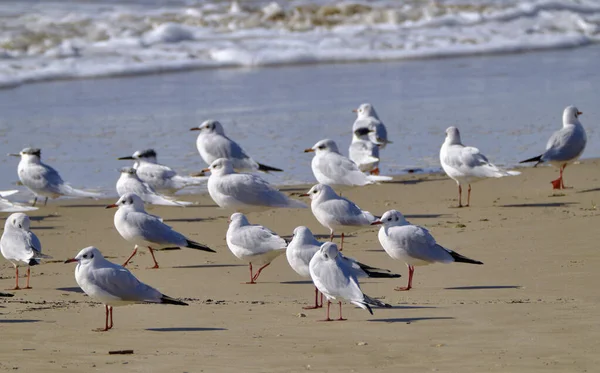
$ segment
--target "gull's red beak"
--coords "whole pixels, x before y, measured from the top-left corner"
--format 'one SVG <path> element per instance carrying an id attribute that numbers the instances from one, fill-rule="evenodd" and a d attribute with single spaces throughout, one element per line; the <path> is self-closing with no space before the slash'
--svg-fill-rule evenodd
<path id="1" fill-rule="evenodd" d="M 105 208 L 105 209 L 116 208 L 119 206 L 116 204 L 109 204 L 111 205 L 107 205 Z"/>
<path id="2" fill-rule="evenodd" d="M 357 113 L 358 110 L 357 109 L 353 109 L 352 112 Z"/>
<path id="3" fill-rule="evenodd" d="M 371 225 L 381 225 L 382 223 L 382 221 L 380 220 L 378 220 L 373 222 L 372 221 Z"/>
<path id="4" fill-rule="evenodd" d="M 206 173 L 206 172 L 210 172 L 210 168 L 205 168 L 201 170 L 201 172 Z"/>
<path id="5" fill-rule="evenodd" d="M 198 131 L 201 129 L 197 127 L 193 127 L 195 128 L 190 128 L 190 131 Z"/>
<path id="6" fill-rule="evenodd" d="M 299 197 L 307 197 L 310 195 L 307 193 L 302 193 L 304 194 L 300 194 Z"/>
<path id="7" fill-rule="evenodd" d="M 64 263 L 69 263 L 78 262 L 78 260 L 74 258 L 71 258 L 66 260 L 65 259 Z"/>
<path id="8" fill-rule="evenodd" d="M 309 149 L 305 149 L 304 152 L 306 153 L 310 152 L 314 152 L 315 150 L 311 148 L 307 148 Z"/>
<path id="9" fill-rule="evenodd" d="M 582 115 L 583 113 L 579 111 L 578 110 L 577 115 Z"/>

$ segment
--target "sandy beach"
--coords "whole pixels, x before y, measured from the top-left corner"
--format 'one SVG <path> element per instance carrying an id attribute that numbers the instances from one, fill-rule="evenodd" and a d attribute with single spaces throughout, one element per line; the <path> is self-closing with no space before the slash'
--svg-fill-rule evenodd
<path id="1" fill-rule="evenodd" d="M 15 292 L 14 298 L 1 298 L 0 371 L 51 372 L 218 372 L 359 372 L 398 368 L 413 372 L 566 372 L 590 372 L 597 369 L 600 335 L 598 307 L 599 297 L 593 286 L 600 281 L 596 227 L 600 219 L 596 204 L 600 199 L 600 160 L 590 160 L 566 169 L 565 183 L 575 188 L 554 194 L 549 183 L 558 172 L 549 167 L 523 169 L 523 175 L 473 184 L 472 208 L 456 209 L 456 185 L 443 175 L 406 175 L 390 183 L 346 190 L 343 194 L 377 215 L 395 207 L 412 222 L 429 228 L 440 244 L 486 263 L 482 266 L 456 264 L 416 267 L 413 290 L 404 293 L 392 290 L 408 281 L 405 264 L 391 260 L 379 245 L 375 229 L 362 230 L 346 241 L 344 253 L 368 264 L 397 271 L 404 276 L 396 280 L 363 279 L 363 292 L 392 304 L 392 309 L 374 309 L 374 315 L 345 304 L 344 313 L 348 321 L 323 323 L 324 310 L 302 310 L 313 301 L 313 287 L 296 275 L 282 256 L 263 272 L 257 285 L 245 285 L 249 270 L 230 253 L 224 241 L 228 212 L 217 208 L 207 195 L 185 197 L 200 204 L 190 208 L 154 208 L 150 211 L 189 237 L 215 248 L 217 255 L 192 250 L 162 251 L 156 255 L 162 269 L 150 270 L 151 259 L 147 252 L 135 258 L 129 269 L 142 280 L 173 297 L 186 299 L 190 307 L 139 305 L 114 308 L 114 329 L 103 334 L 91 331 L 104 324 L 104 308 L 81 293 L 74 279 L 74 265 L 61 263 L 85 246 L 94 245 L 113 261 L 122 263 L 133 249 L 113 228 L 113 211 L 102 208 L 113 201 L 58 200 L 31 214 L 33 231 L 40 237 L 45 251 L 56 259 L 33 269 L 32 290 Z M 322 236 L 327 233 L 307 210 L 281 210 L 247 215 L 251 222 L 262 224 L 287 237 L 301 223 Z M 14 271 L 8 262 L 1 261 L 1 288 L 13 287 Z M 133 355 L 108 355 L 109 350 L 134 349 Z M 289 193 L 305 192 L 306 186 L 283 188 Z"/>

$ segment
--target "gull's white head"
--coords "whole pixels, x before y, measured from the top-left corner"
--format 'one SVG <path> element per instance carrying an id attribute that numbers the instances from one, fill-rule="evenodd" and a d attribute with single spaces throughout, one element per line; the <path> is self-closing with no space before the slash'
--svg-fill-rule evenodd
<path id="1" fill-rule="evenodd" d="M 385 226 L 385 227 L 400 226 L 409 224 L 404 217 L 399 211 L 395 210 L 390 210 L 385 212 L 380 219 L 372 223 L 371 225 L 377 225 L 381 224 Z"/>
<path id="2" fill-rule="evenodd" d="M 22 213 L 13 213 L 6 219 L 5 226 L 5 230 L 16 229 L 23 229 L 28 231 L 30 228 L 30 219 L 26 214 Z"/>
<path id="3" fill-rule="evenodd" d="M 229 221 L 230 225 L 234 225 L 238 226 L 249 225 L 249 222 L 247 218 L 244 214 L 237 212 L 230 216 Z"/>
<path id="4" fill-rule="evenodd" d="M 330 186 L 323 184 L 315 184 L 307 193 L 299 195 L 305 197 L 310 197 L 312 201 L 319 200 L 324 198 L 337 197 L 337 195 L 334 190 Z"/>
<path id="5" fill-rule="evenodd" d="M 337 145 L 333 140 L 327 139 L 323 139 L 318 142 L 311 148 L 305 149 L 304 152 L 316 152 L 317 154 L 325 152 L 332 152 L 340 154 Z"/>
<path id="6" fill-rule="evenodd" d="M 65 260 L 65 263 L 69 263 L 76 262 L 80 265 L 84 266 L 95 262 L 104 259 L 104 258 L 100 251 L 95 247 L 91 246 L 83 249 L 73 258 Z"/>
<path id="7" fill-rule="evenodd" d="M 18 153 L 11 153 L 7 154 L 10 156 L 21 157 L 22 161 L 27 161 L 39 163 L 41 159 L 41 149 L 37 148 L 34 148 L 28 147 L 23 149 Z"/>
<path id="8" fill-rule="evenodd" d="M 446 135 L 445 142 L 449 144 L 462 144 L 461 140 L 460 133 L 457 127 L 451 126 L 446 129 Z"/>
<path id="9" fill-rule="evenodd" d="M 145 211 L 144 207 L 144 203 L 142 199 L 138 195 L 134 193 L 124 193 L 119 199 L 116 203 L 106 206 L 106 208 L 113 208 L 118 207 L 119 209 L 123 208 L 124 209 L 130 209 L 136 211 Z"/>
<path id="10" fill-rule="evenodd" d="M 225 158 L 219 158 L 211 163 L 211 165 L 206 169 L 201 170 L 204 172 L 211 172 L 211 175 L 225 175 L 235 173 L 232 162 Z"/>
<path id="11" fill-rule="evenodd" d="M 157 153 L 152 149 L 148 149 L 144 150 L 139 150 L 135 152 L 134 152 L 132 156 L 120 157 L 116 159 L 120 160 L 141 160 L 153 163 L 156 163 L 157 159 Z"/>
<path id="12" fill-rule="evenodd" d="M 338 257 L 339 252 L 338 248 L 336 244 L 332 242 L 327 242 L 323 244 L 319 250 L 315 255 L 319 255 L 320 256 L 322 260 L 334 260 Z"/>
<path id="13" fill-rule="evenodd" d="M 131 167 L 122 167 L 119 171 L 121 174 L 121 176 L 133 177 L 137 177 L 137 172 L 135 168 Z"/>
<path id="14" fill-rule="evenodd" d="M 307 227 L 303 226 L 299 226 L 294 229 L 293 234 L 292 242 L 308 243 L 313 241 L 316 239 L 315 238 L 312 232 Z"/>
<path id="15" fill-rule="evenodd" d="M 574 124 L 579 123 L 579 118 L 578 120 L 579 115 L 582 115 L 582 111 L 581 113 L 575 106 L 571 105 L 571 106 L 566 107 L 563 112 L 563 126 L 570 124 Z"/>
<path id="16" fill-rule="evenodd" d="M 368 103 L 362 103 L 358 108 L 358 109 L 353 110 L 357 115 L 358 118 L 362 118 L 371 117 L 378 118 L 378 117 L 372 104 Z"/>
<path id="17" fill-rule="evenodd" d="M 200 135 L 207 134 L 218 134 L 223 135 L 225 134 L 224 129 L 220 122 L 216 120 L 215 120 L 210 119 L 203 122 L 198 127 L 194 127 L 189 130 L 194 131 L 200 131 Z"/>

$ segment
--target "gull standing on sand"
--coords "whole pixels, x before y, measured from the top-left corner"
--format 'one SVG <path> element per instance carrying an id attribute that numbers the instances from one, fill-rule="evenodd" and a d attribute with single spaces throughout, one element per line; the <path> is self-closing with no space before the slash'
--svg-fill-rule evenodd
<path id="1" fill-rule="evenodd" d="M 351 186 L 356 185 L 361 186 L 374 183 L 380 181 L 388 181 L 393 179 L 387 176 L 369 175 L 364 174 L 353 161 L 340 154 L 337 145 L 333 140 L 327 139 L 323 139 L 318 142 L 311 148 L 305 149 L 304 152 L 316 152 L 312 160 L 311 165 L 314 176 L 319 183 L 333 186 L 336 185 L 347 185 Z"/>
<path id="2" fill-rule="evenodd" d="M 180 201 L 174 200 L 158 193 L 148 184 L 144 182 L 138 177 L 136 169 L 129 167 L 124 167 L 120 169 L 120 176 L 116 184 L 117 193 L 121 196 L 127 193 L 133 193 L 139 196 L 145 203 L 157 205 L 172 206 L 177 206 L 181 207 L 194 204 L 192 202 Z"/>
<path id="3" fill-rule="evenodd" d="M 340 250 L 343 250 L 344 234 L 353 232 L 369 226 L 378 219 L 369 212 L 361 210 L 356 204 L 349 200 L 336 194 L 330 186 L 321 184 L 316 184 L 305 194 L 300 195 L 311 198 L 311 209 L 313 214 L 319 223 L 330 230 L 330 240 L 333 242 L 334 232 L 341 232 L 341 243 Z"/>
<path id="4" fill-rule="evenodd" d="M 6 219 L 4 231 L 0 240 L 0 250 L 5 259 L 12 263 L 16 271 L 15 278 L 15 286 L 14 290 L 20 289 L 19 284 L 19 275 L 18 266 L 23 263 L 28 266 L 27 271 L 26 289 L 31 289 L 30 284 L 30 267 L 36 265 L 40 264 L 40 259 L 50 259 L 50 256 L 42 254 L 42 249 L 41 244 L 38 238 L 34 233 L 30 231 L 30 220 L 28 216 L 22 213 L 13 213 Z"/>
<path id="5" fill-rule="evenodd" d="M 190 240 L 164 223 L 160 217 L 148 214 L 144 208 L 144 204 L 141 198 L 133 193 L 126 193 L 114 204 L 106 206 L 106 208 L 118 208 L 114 218 L 114 224 L 116 229 L 123 238 L 135 245 L 133 252 L 123 265 L 126 266 L 131 259 L 137 254 L 138 246 L 146 246 L 150 250 L 154 263 L 153 269 L 160 268 L 154 255 L 153 248 L 165 248 L 182 247 L 211 252 L 216 252 L 207 246 Z"/>
<path id="6" fill-rule="evenodd" d="M 280 172 L 283 170 L 262 164 L 255 161 L 234 141 L 225 135 L 224 129 L 220 122 L 213 120 L 206 120 L 200 126 L 191 128 L 190 131 L 200 131 L 196 144 L 201 157 L 207 165 L 211 165 L 216 159 L 225 158 L 230 160 L 235 170 L 239 172 L 248 172 L 261 171 L 266 172 L 275 171 Z"/>
<path id="7" fill-rule="evenodd" d="M 356 271 L 350 262 L 341 256 L 336 245 L 332 242 L 328 242 L 323 244 L 319 250 L 311 259 L 309 265 L 309 269 L 312 280 L 316 287 L 328 299 L 326 318 L 324 321 L 333 321 L 330 317 L 330 309 L 331 301 L 338 298 L 342 298 L 359 307 L 373 314 L 370 305 L 381 307 L 392 307 L 390 305 L 368 296 L 361 291 L 357 278 Z M 340 299 L 339 304 L 339 321 L 345 320 L 342 316 L 342 303 Z"/>
<path id="8" fill-rule="evenodd" d="M 140 150 L 134 152 L 132 156 L 121 157 L 117 160 L 135 160 L 133 167 L 137 172 L 137 176 L 144 182 L 154 189 L 160 192 L 173 194 L 179 190 L 189 186 L 196 186 L 206 183 L 208 177 L 200 177 L 184 176 L 178 175 L 171 167 L 157 163 L 157 153 L 152 149 Z"/>
<path id="9" fill-rule="evenodd" d="M 299 226 L 294 229 L 292 241 L 288 245 L 286 251 L 286 257 L 292 269 L 302 277 L 306 278 L 310 278 L 310 272 L 309 267 L 310 261 L 314 255 L 321 247 L 324 243 L 318 241 L 307 227 L 303 226 Z M 345 257 L 339 252 L 340 259 L 354 270 L 354 274 L 358 277 L 387 278 L 395 278 L 402 277 L 398 274 L 394 274 L 390 271 L 369 266 L 359 262 L 352 258 Z M 315 306 L 303 307 L 305 309 L 312 309 L 321 308 L 323 304 L 323 296 L 321 293 L 321 304 L 318 303 L 318 295 L 319 291 L 315 287 Z"/>
<path id="10" fill-rule="evenodd" d="M 537 162 L 534 167 L 541 163 L 546 162 L 558 168 L 560 173 L 558 179 L 552 181 L 553 189 L 564 189 L 563 172 L 567 165 L 576 161 L 581 155 L 586 147 L 587 139 L 586 132 L 578 118 L 582 113 L 574 106 L 568 106 L 563 113 L 563 127 L 552 134 L 547 143 L 545 152 L 540 155 L 520 162 L 520 163 Z"/>
<path id="11" fill-rule="evenodd" d="M 41 150 L 37 148 L 25 148 L 18 154 L 8 154 L 11 156 L 21 157 L 18 167 L 18 175 L 21 183 L 29 189 L 35 196 L 33 206 L 36 204 L 38 197 L 45 197 L 44 204 L 45 206 L 49 197 L 53 199 L 63 196 L 75 197 L 98 198 L 102 197 L 101 193 L 90 192 L 73 188 L 69 184 L 65 183 L 57 171 L 53 168 L 45 164 L 41 160 Z"/>
<path id="12" fill-rule="evenodd" d="M 379 175 L 379 165 L 380 159 L 379 146 L 369 140 L 368 136 L 371 131 L 368 128 L 362 127 L 354 130 L 351 144 L 349 148 L 349 158 L 357 165 L 361 172 L 368 172 L 373 175 Z"/>
<path id="13" fill-rule="evenodd" d="M 466 207 L 470 206 L 471 184 L 478 181 L 488 178 L 498 178 L 508 176 L 515 176 L 521 173 L 517 171 L 508 171 L 500 168 L 490 162 L 477 148 L 463 145 L 461 141 L 460 134 L 458 128 L 452 126 L 446 129 L 446 138 L 440 149 L 440 161 L 443 169 L 447 175 L 457 183 L 459 196 L 458 200 L 459 202 L 458 207 L 462 207 L 462 184 L 468 184 L 468 197 Z"/>
<path id="14" fill-rule="evenodd" d="M 268 183 L 268 182 L 256 175 L 243 173 L 236 173 L 230 160 L 222 158 L 214 161 L 209 168 L 202 170 L 211 173 L 207 184 L 209 193 L 214 202 L 222 208 L 232 209 L 238 212 L 264 211 L 274 208 L 308 208 L 304 203 L 291 199 Z"/>
<path id="15" fill-rule="evenodd" d="M 263 269 L 267 267 L 277 257 L 285 253 L 287 244 L 285 240 L 264 226 L 258 225 L 251 225 L 243 213 L 234 213 L 230 218 L 229 226 L 226 235 L 226 241 L 229 248 L 236 257 L 249 263 L 250 281 L 246 284 L 255 284 Z M 253 275 L 253 264 L 261 267 Z"/>
<path id="16" fill-rule="evenodd" d="M 379 231 L 378 236 L 380 243 L 388 255 L 394 259 L 404 261 L 409 269 L 409 275 L 407 287 L 398 287 L 393 290 L 397 291 L 410 290 L 412 287 L 412 282 L 415 266 L 422 266 L 432 264 L 437 262 L 444 263 L 456 262 L 482 265 L 482 262 L 465 257 L 436 243 L 434 237 L 430 234 L 428 230 L 422 227 L 410 224 L 401 213 L 395 210 L 389 210 L 380 219 L 372 224 L 376 225 L 381 224 L 382 226 Z"/>
<path id="17" fill-rule="evenodd" d="M 393 143 L 387 139 L 387 130 L 385 126 L 379 118 L 373 106 L 373 105 L 366 103 L 360 105 L 358 109 L 352 110 L 358 115 L 353 125 L 353 132 L 360 128 L 369 128 L 369 138 L 372 143 L 379 145 L 382 149 L 389 143 Z"/>
<path id="18" fill-rule="evenodd" d="M 6 191 L 0 191 L 0 212 L 20 212 L 37 210 L 39 208 L 30 206 L 25 206 L 20 204 L 14 203 L 4 198 L 14 194 L 18 193 L 18 190 L 8 190 Z"/>
<path id="19" fill-rule="evenodd" d="M 113 327 L 113 307 L 139 303 L 155 303 L 187 306 L 188 304 L 165 295 L 154 288 L 141 282 L 126 268 L 106 260 L 98 249 L 90 246 L 81 250 L 75 258 L 67 259 L 65 263 L 77 262 L 75 273 L 75 279 L 82 290 L 90 297 L 104 304 L 106 316 L 105 327 L 96 329 L 93 331 L 107 331 Z"/>

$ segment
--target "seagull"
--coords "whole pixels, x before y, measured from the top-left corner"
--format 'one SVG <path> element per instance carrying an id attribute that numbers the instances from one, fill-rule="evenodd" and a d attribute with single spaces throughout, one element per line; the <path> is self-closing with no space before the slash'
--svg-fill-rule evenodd
<path id="1" fill-rule="evenodd" d="M 372 315 L 373 313 L 370 305 L 381 307 L 392 307 L 390 305 L 370 297 L 363 293 L 360 287 L 357 279 L 356 270 L 351 266 L 349 262 L 339 255 L 337 245 L 331 242 L 327 242 L 322 245 L 318 252 L 314 255 L 310 261 L 309 268 L 311 278 L 317 289 L 327 298 L 328 302 L 326 317 L 325 321 L 333 321 L 330 317 L 330 309 L 331 301 L 340 298 L 346 299 L 351 303 L 367 311 Z M 345 320 L 342 316 L 342 303 L 340 299 L 339 304 L 339 321 Z"/>
<path id="2" fill-rule="evenodd" d="M 341 243 L 340 250 L 343 250 L 344 234 L 353 232 L 365 227 L 369 227 L 377 218 L 369 212 L 361 210 L 356 204 L 349 200 L 336 194 L 330 186 L 321 184 L 316 184 L 305 194 L 300 195 L 311 198 L 311 209 L 313 214 L 319 223 L 330 230 L 330 241 L 333 241 L 334 232 L 341 232 Z"/>
<path id="3" fill-rule="evenodd" d="M 113 327 L 113 307 L 139 303 L 155 303 L 187 306 L 188 304 L 163 294 L 156 289 L 140 281 L 128 270 L 124 267 L 111 262 L 104 258 L 100 251 L 95 247 L 90 246 L 81 250 L 75 258 L 67 259 L 65 263 L 77 262 L 75 273 L 75 279 L 82 290 L 90 297 L 104 304 L 106 315 L 105 327 L 96 329 L 93 331 L 107 331 Z"/>
<path id="4" fill-rule="evenodd" d="M 189 186 L 201 185 L 207 181 L 208 177 L 195 177 L 178 175 L 173 169 L 165 165 L 157 163 L 157 153 L 152 149 L 140 150 L 133 153 L 133 155 L 118 158 L 118 160 L 135 160 L 133 168 L 136 169 L 138 177 L 143 181 L 159 192 L 172 194 L 179 190 Z"/>
<path id="5" fill-rule="evenodd" d="M 40 264 L 40 259 L 51 259 L 51 257 L 42 253 L 41 243 L 36 235 L 30 231 L 30 219 L 25 213 L 13 213 L 6 219 L 4 231 L 0 240 L 0 250 L 5 259 L 12 263 L 16 271 L 15 280 L 15 288 L 11 290 L 19 290 L 19 275 L 18 266 L 24 262 L 28 267 L 27 272 L 26 289 L 31 289 L 30 284 L 30 267 L 36 265 Z"/>
<path id="6" fill-rule="evenodd" d="M 24 185 L 35 195 L 33 206 L 35 206 L 38 198 L 45 197 L 44 205 L 46 205 L 48 198 L 54 199 L 62 196 L 95 198 L 100 198 L 103 194 L 76 189 L 65 183 L 57 171 L 53 168 L 45 164 L 41 160 L 41 150 L 37 148 L 24 148 L 19 154 L 8 154 L 11 156 L 21 157 L 18 167 L 18 175 L 21 182 Z"/>
<path id="7" fill-rule="evenodd" d="M 308 208 L 304 203 L 291 199 L 268 183 L 268 182 L 256 175 L 243 173 L 236 173 L 230 160 L 221 158 L 214 161 L 209 168 L 202 170 L 206 172 L 211 172 L 208 182 L 208 190 L 210 195 L 214 202 L 222 208 L 232 209 L 238 212 L 265 211 L 274 208 Z"/>
<path id="8" fill-rule="evenodd" d="M 200 131 L 196 144 L 201 157 L 207 165 L 211 165 L 216 159 L 225 158 L 231 161 L 235 170 L 239 172 L 250 172 L 259 171 L 268 172 L 273 171 L 280 172 L 284 170 L 258 163 L 251 158 L 237 143 L 225 135 L 224 129 L 221 123 L 215 120 L 206 120 L 200 126 L 191 128 L 190 131 Z"/>
<path id="9" fill-rule="evenodd" d="M 124 167 L 120 169 L 120 176 L 116 184 L 117 193 L 121 196 L 127 193 L 136 193 L 145 203 L 157 205 L 174 206 L 182 207 L 194 204 L 192 202 L 180 201 L 174 200 L 158 193 L 148 184 L 144 182 L 138 177 L 136 169 L 129 167 Z"/>
<path id="10" fill-rule="evenodd" d="M 118 208 L 114 218 L 114 223 L 115 227 L 121 236 L 129 242 L 134 243 L 135 247 L 133 252 L 123 265 L 125 267 L 128 263 L 137 253 L 138 246 L 148 246 L 154 262 L 153 269 L 160 268 L 154 255 L 153 248 L 164 248 L 183 247 L 211 252 L 215 251 L 200 243 L 192 241 L 162 222 L 160 217 L 148 214 L 144 208 L 144 204 L 141 198 L 133 193 L 126 193 L 114 204 L 106 206 L 106 208 Z"/>
<path id="11" fill-rule="evenodd" d="M 384 213 L 381 219 L 371 224 L 376 225 L 382 225 L 379 231 L 378 236 L 380 243 L 389 256 L 393 259 L 404 261 L 408 267 L 409 271 L 408 287 L 398 287 L 394 289 L 398 291 L 410 290 L 412 287 L 412 280 L 415 266 L 422 266 L 432 264 L 437 262 L 446 263 L 454 262 L 476 264 L 483 264 L 482 262 L 465 257 L 436 243 L 434 238 L 426 228 L 410 224 L 401 213 L 395 210 L 391 210 Z"/>
<path id="12" fill-rule="evenodd" d="M 373 175 L 379 175 L 379 164 L 380 160 L 379 151 L 379 146 L 369 140 L 368 136 L 371 131 L 367 128 L 364 127 L 356 129 L 353 133 L 352 141 L 349 150 L 349 157 L 358 167 L 361 172 L 368 172 Z"/>
<path id="13" fill-rule="evenodd" d="M 14 203 L 4 198 L 14 194 L 18 193 L 18 190 L 8 190 L 6 191 L 0 191 L 0 212 L 21 212 L 37 210 L 39 208 L 30 206 L 25 206 L 20 204 Z"/>
<path id="14" fill-rule="evenodd" d="M 457 183 L 459 195 L 459 203 L 458 207 L 462 207 L 462 184 L 468 184 L 468 197 L 466 207 L 470 206 L 471 184 L 478 181 L 488 178 L 496 178 L 520 175 L 519 171 L 508 171 L 500 168 L 493 164 L 475 147 L 464 146 L 461 141 L 459 130 L 456 127 L 452 126 L 446 129 L 446 138 L 440 149 L 440 161 L 443 169 L 447 175 Z"/>
<path id="15" fill-rule="evenodd" d="M 582 113 L 574 106 L 567 106 L 563 112 L 563 127 L 552 134 L 547 143 L 545 152 L 541 155 L 519 162 L 521 163 L 536 162 L 535 167 L 540 163 L 547 162 L 559 169 L 560 175 L 558 179 L 552 181 L 553 189 L 566 189 L 563 180 L 563 172 L 567 165 L 576 161 L 581 155 L 586 147 L 587 139 L 586 132 L 578 118 Z"/>
<path id="16" fill-rule="evenodd" d="M 264 226 L 258 225 L 251 225 L 243 213 L 234 213 L 230 218 L 230 223 L 226 235 L 226 241 L 229 248 L 236 257 L 249 263 L 250 281 L 246 284 L 255 284 L 263 269 L 270 265 L 273 260 L 280 255 L 284 254 L 287 245 L 285 240 Z M 260 266 L 256 274 L 253 274 L 253 264 Z"/>
<path id="17" fill-rule="evenodd" d="M 357 118 L 353 125 L 353 132 L 360 128 L 369 128 L 369 138 L 371 142 L 378 145 L 383 149 L 387 144 L 392 142 L 388 140 L 386 127 L 379 118 L 373 106 L 369 103 L 365 103 L 360 105 L 358 109 L 352 110 L 357 114 Z"/>
<path id="18" fill-rule="evenodd" d="M 293 237 L 286 250 L 286 255 L 288 262 L 293 270 L 302 277 L 306 278 L 310 278 L 309 263 L 315 253 L 319 251 L 321 247 L 324 243 L 318 241 L 307 227 L 303 226 L 297 226 L 293 232 Z M 340 258 L 347 265 L 354 270 L 354 274 L 358 277 L 387 278 L 397 278 L 401 275 L 392 273 L 388 270 L 372 267 L 359 262 L 352 258 L 346 257 L 339 253 Z M 304 307 L 304 309 L 312 309 L 321 308 L 323 303 L 322 294 L 321 295 L 321 304 L 318 303 L 318 295 L 319 291 L 315 288 L 315 306 Z"/>
<path id="19" fill-rule="evenodd" d="M 369 175 L 364 174 L 353 161 L 340 154 L 336 143 L 332 140 L 328 139 L 318 141 L 312 148 L 305 149 L 304 152 L 316 152 L 312 160 L 311 165 L 312 170 L 315 177 L 319 183 L 329 185 L 347 185 L 351 186 L 356 185 L 360 186 L 374 183 L 380 181 L 388 181 L 393 179 L 387 176 Z"/>

